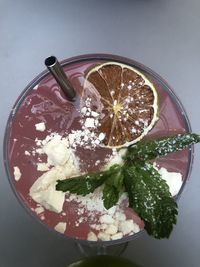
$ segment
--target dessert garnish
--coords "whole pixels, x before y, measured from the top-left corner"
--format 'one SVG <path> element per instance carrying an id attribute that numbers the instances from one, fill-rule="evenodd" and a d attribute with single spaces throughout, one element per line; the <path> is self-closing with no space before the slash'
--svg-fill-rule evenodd
<path id="1" fill-rule="evenodd" d="M 57 181 L 56 190 L 66 192 L 68 191 L 80 195 L 86 195 L 92 192 L 101 185 L 104 185 L 103 192 L 103 199 L 105 208 L 108 209 L 115 205 L 123 192 L 128 192 L 129 207 L 133 209 L 141 218 L 144 222 L 147 233 L 158 239 L 163 238 L 169 238 L 171 232 L 175 223 L 176 225 L 176 217 L 178 213 L 176 201 L 173 199 L 166 181 L 162 179 L 158 171 L 154 166 L 151 161 L 157 158 L 179 150 L 181 150 L 193 144 L 200 142 L 200 135 L 192 133 L 187 133 L 168 137 L 164 137 L 154 140 L 143 140 L 128 147 L 126 154 L 124 156 L 124 162 L 122 165 L 116 164 L 112 166 L 107 170 L 93 173 L 88 173 L 79 176 Z"/>

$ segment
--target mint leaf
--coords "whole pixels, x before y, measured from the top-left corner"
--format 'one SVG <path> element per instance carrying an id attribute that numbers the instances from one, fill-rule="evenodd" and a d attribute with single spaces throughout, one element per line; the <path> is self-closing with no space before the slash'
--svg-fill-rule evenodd
<path id="1" fill-rule="evenodd" d="M 80 195 L 86 195 L 94 191 L 97 187 L 101 186 L 110 175 L 110 172 L 108 171 L 103 171 L 101 172 L 93 173 L 79 176 L 62 180 L 58 180 L 56 186 L 56 190 L 65 192 L 67 191 Z"/>
<path id="2" fill-rule="evenodd" d="M 175 136 L 168 137 L 164 137 L 156 140 L 149 140 L 141 141 L 129 147 L 128 146 L 128 151 L 125 157 L 126 162 L 138 160 L 143 161 L 151 160 L 161 156 L 164 156 L 168 154 L 185 148 L 192 144 L 194 144 L 200 142 L 200 135 L 192 133 L 189 133 L 185 134 L 179 134 Z"/>
<path id="3" fill-rule="evenodd" d="M 119 165 L 115 164 L 117 165 L 113 165 L 110 169 L 110 174 L 112 175 L 105 181 L 105 185 L 103 191 L 103 199 L 105 208 L 108 209 L 115 205 L 116 205 L 117 202 L 123 186 L 123 181 L 124 177 L 123 172 L 123 168 Z"/>
<path id="4" fill-rule="evenodd" d="M 103 200 L 104 206 L 106 209 L 110 209 L 112 206 L 116 205 L 117 202 L 119 198 L 119 192 L 117 188 L 111 185 L 107 184 L 105 184 L 103 191 Z"/>
<path id="5" fill-rule="evenodd" d="M 108 181 L 109 179 L 108 184 L 112 185 L 112 184 L 117 188 L 119 188 L 120 184 L 124 183 L 121 179 L 121 166 L 116 164 L 116 165 L 111 166 L 108 170 L 94 173 L 87 174 L 75 177 L 69 178 L 62 180 L 58 180 L 56 186 L 56 190 L 65 192 L 68 191 L 72 193 L 75 193 L 79 195 L 85 195 L 92 192 L 98 187 L 102 185 L 107 179 Z"/>
<path id="6" fill-rule="evenodd" d="M 125 169 L 125 175 L 124 180 L 125 188 L 128 193 L 129 199 L 129 207 L 133 209 L 145 222 L 145 228 L 148 234 L 153 236 L 158 239 L 163 238 L 168 238 L 173 228 L 173 225 L 176 224 L 177 206 L 176 202 L 173 199 L 169 191 L 169 188 L 165 181 L 163 180 L 157 170 L 154 169 L 152 165 L 148 163 L 142 164 L 136 164 L 132 166 Z"/>

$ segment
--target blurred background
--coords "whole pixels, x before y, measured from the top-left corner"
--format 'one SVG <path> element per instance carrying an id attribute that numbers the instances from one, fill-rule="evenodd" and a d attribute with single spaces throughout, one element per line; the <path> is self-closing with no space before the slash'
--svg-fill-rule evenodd
<path id="1" fill-rule="evenodd" d="M 194 0 L 106 0 L 99 1 L 93 0 L 36 0 L 32 1 L 20 0 L 0 0 L 0 128 L 1 150 L 3 152 L 3 140 L 4 130 L 9 113 L 17 97 L 29 82 L 44 69 L 44 59 L 50 55 L 56 55 L 60 60 L 81 54 L 94 53 L 107 53 L 119 55 L 134 59 L 146 65 L 154 70 L 167 80 L 181 100 L 188 114 L 194 132 L 200 133 L 199 114 L 199 97 L 200 55 L 199 51 L 200 35 L 200 0 Z M 0 203 L 0 267 L 41 267 L 61 267 L 81 257 L 73 242 L 66 239 L 56 233 L 51 232 L 30 217 L 17 201 L 8 183 L 3 164 L 2 154 L 1 152 Z M 198 163 L 200 156 L 200 147 L 196 145 L 194 163 L 192 174 L 179 202 L 179 211 L 178 222 L 169 240 L 158 241 L 144 234 L 129 244 L 124 256 L 146 267 L 198 267 L 200 263 L 200 207 L 199 203 L 200 187 L 200 167 Z"/>

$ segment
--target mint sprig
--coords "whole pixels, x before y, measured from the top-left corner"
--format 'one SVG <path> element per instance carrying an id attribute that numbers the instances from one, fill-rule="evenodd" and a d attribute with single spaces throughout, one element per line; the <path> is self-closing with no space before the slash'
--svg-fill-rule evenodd
<path id="1" fill-rule="evenodd" d="M 112 174 L 105 182 L 105 184 L 103 190 L 103 200 L 105 208 L 108 209 L 115 205 L 118 202 L 121 191 L 122 192 L 124 177 L 123 169 L 120 165 L 114 164 L 110 169 L 110 170 Z"/>
<path id="2" fill-rule="evenodd" d="M 124 191 L 128 193 L 129 201 L 129 205 L 141 218 L 145 223 L 145 228 L 149 235 L 151 235 L 158 239 L 163 238 L 168 238 L 176 221 L 176 217 L 178 213 L 177 209 L 177 205 L 170 193 L 169 188 L 156 169 L 148 161 L 188 147 L 192 144 L 200 142 L 200 135 L 190 133 L 192 134 L 179 134 L 175 136 L 165 137 L 155 140 L 151 140 L 141 141 L 129 147 L 128 147 L 126 155 L 124 157 L 124 165 L 114 165 L 108 170 L 79 176 L 68 179 L 57 181 L 56 189 L 65 192 L 67 191 L 81 195 L 85 195 L 94 191 L 98 187 L 104 184 L 103 195 L 103 199 L 105 208 L 108 209 L 115 205 L 119 198 L 120 194 Z"/>
<path id="3" fill-rule="evenodd" d="M 126 191 L 128 192 L 129 202 L 129 207 L 133 209 L 143 220 L 145 223 L 145 228 L 148 234 L 153 236 L 158 239 L 163 238 L 168 238 L 173 228 L 173 225 L 176 224 L 176 215 L 178 214 L 176 202 L 173 199 L 169 191 L 169 188 L 165 181 L 161 177 L 157 170 L 149 163 L 143 164 L 137 164 L 125 169 L 124 182 Z"/>

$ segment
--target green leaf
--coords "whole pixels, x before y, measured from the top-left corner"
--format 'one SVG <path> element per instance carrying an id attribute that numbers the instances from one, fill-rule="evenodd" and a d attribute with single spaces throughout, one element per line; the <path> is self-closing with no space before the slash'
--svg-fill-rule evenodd
<path id="1" fill-rule="evenodd" d="M 163 180 L 157 170 L 154 169 L 152 165 L 148 163 L 142 164 L 136 164 L 130 167 L 125 169 L 125 176 L 124 180 L 125 188 L 128 193 L 129 199 L 129 207 L 133 209 L 141 218 L 145 223 L 145 228 L 149 235 L 151 235 L 158 239 L 163 238 L 168 238 L 173 228 L 173 225 L 176 224 L 177 206 L 176 202 L 173 199 L 169 191 L 169 188 L 165 181 Z"/>
<path id="2" fill-rule="evenodd" d="M 70 178 L 63 180 L 58 180 L 56 186 L 56 190 L 65 192 L 68 191 L 72 193 L 75 193 L 79 195 L 84 195 L 88 194 L 92 192 L 98 187 L 102 185 L 109 176 L 110 175 L 109 171 L 102 171 L 104 172 L 100 172 L 83 175 L 76 177 Z"/>
<path id="3" fill-rule="evenodd" d="M 119 192 L 117 188 L 111 185 L 107 184 L 105 184 L 103 191 L 103 200 L 104 206 L 106 209 L 110 209 L 112 206 L 116 205 L 117 202 L 119 198 Z"/>
<path id="4" fill-rule="evenodd" d="M 188 134 L 179 134 L 175 136 L 168 137 L 164 137 L 156 140 L 151 140 L 141 141 L 129 147 L 125 159 L 128 162 L 137 160 L 144 161 L 151 160 L 161 156 L 164 156 L 168 154 L 185 148 L 192 144 L 194 144 L 200 142 L 200 135 L 199 135 L 192 133 L 191 134 L 187 133 Z"/>
<path id="5" fill-rule="evenodd" d="M 103 199 L 105 208 L 108 209 L 115 205 L 116 205 L 117 202 L 123 186 L 123 181 L 124 177 L 123 172 L 123 168 L 119 165 L 113 165 L 110 169 L 110 177 L 105 181 L 105 185 L 103 191 Z"/>
<path id="6" fill-rule="evenodd" d="M 56 186 L 56 190 L 59 191 L 75 193 L 79 195 L 85 195 L 92 192 L 98 187 L 102 185 L 106 180 L 110 179 L 110 182 L 107 183 L 112 183 L 111 180 L 112 182 L 112 177 L 117 179 L 113 179 L 115 181 L 113 186 L 117 187 L 120 182 L 122 185 L 122 181 L 120 181 L 120 174 L 121 166 L 116 164 L 111 167 L 107 170 L 94 173 L 87 174 L 75 177 L 69 178 L 62 180 L 58 180 Z"/>

